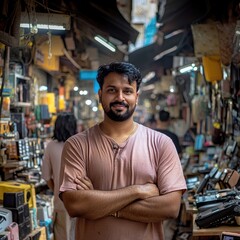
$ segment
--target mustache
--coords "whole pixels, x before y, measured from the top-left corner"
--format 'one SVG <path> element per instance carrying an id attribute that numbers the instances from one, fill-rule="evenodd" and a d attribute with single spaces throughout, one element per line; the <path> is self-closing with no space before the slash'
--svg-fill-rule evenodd
<path id="1" fill-rule="evenodd" d="M 124 102 L 123 102 L 115 101 L 117 102 L 110 103 L 110 107 L 114 106 L 115 105 L 121 105 L 125 107 L 129 107 L 127 106 L 129 105 Z"/>

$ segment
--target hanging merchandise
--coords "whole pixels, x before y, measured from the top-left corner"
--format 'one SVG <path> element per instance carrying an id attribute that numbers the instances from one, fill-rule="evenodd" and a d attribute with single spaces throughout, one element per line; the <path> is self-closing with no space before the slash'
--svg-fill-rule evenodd
<path id="1" fill-rule="evenodd" d="M 211 55 L 213 56 L 203 56 L 202 59 L 202 63 L 203 65 L 205 78 L 207 82 L 215 83 L 223 79 L 223 76 L 221 63 L 220 56 L 215 56 Z"/>
<path id="2" fill-rule="evenodd" d="M 200 57 L 208 55 L 220 55 L 219 40 L 218 35 L 218 31 L 215 23 L 213 22 L 214 23 L 200 24 L 195 24 L 191 25 L 192 32 L 193 36 L 194 48 L 195 55 L 196 57 Z"/>
<path id="3" fill-rule="evenodd" d="M 195 124 L 196 123 L 202 120 L 206 119 L 209 110 L 208 109 L 208 101 L 207 97 L 202 94 L 200 95 L 195 95 L 191 103 L 192 111 L 192 120 Z"/>
<path id="4" fill-rule="evenodd" d="M 238 127 L 240 120 L 239 121 L 240 105 L 240 70 L 239 66 L 237 66 L 233 63 L 231 63 L 230 69 L 231 67 L 230 78 L 230 91 L 232 98 L 234 101 L 234 110 L 239 114 L 234 114 L 236 115 L 236 119 L 237 125 Z"/>
<path id="5" fill-rule="evenodd" d="M 233 42 L 236 25 L 236 22 L 222 23 L 218 22 L 216 25 L 218 31 L 219 45 L 220 51 L 220 55 L 221 61 L 224 66 L 228 66 L 230 65 L 233 52 Z"/>
<path id="6" fill-rule="evenodd" d="M 65 90 L 63 86 L 60 86 L 59 89 L 58 105 L 58 110 L 62 111 L 63 110 L 65 109 L 65 98 L 64 94 Z"/>
<path id="7" fill-rule="evenodd" d="M 233 115 L 232 117 L 233 111 L 233 103 L 232 99 L 229 99 L 227 102 L 227 107 L 224 109 L 228 109 L 226 111 L 226 125 L 225 123 L 226 134 L 232 136 L 233 132 Z"/>
<path id="8" fill-rule="evenodd" d="M 213 125 L 212 140 L 213 143 L 217 145 L 222 145 L 224 143 L 225 139 L 225 134 L 223 130 L 222 129 L 221 123 L 220 122 L 216 122 L 216 120 Z"/>
<path id="9" fill-rule="evenodd" d="M 231 63 L 230 70 L 231 68 L 230 73 L 230 87 L 231 93 L 233 98 L 235 98 L 239 95 L 240 89 L 240 70 L 239 66 L 234 65 L 236 64 Z"/>
<path id="10" fill-rule="evenodd" d="M 231 84 L 230 77 L 230 73 L 231 75 L 230 70 L 231 72 L 230 67 L 231 69 L 230 65 L 228 66 L 223 66 L 223 80 L 220 82 L 221 86 L 221 93 L 223 98 L 226 99 L 230 98 L 231 97 L 231 93 L 230 82 Z"/>
<path id="11" fill-rule="evenodd" d="M 240 48 L 240 21 L 238 20 L 236 25 L 234 38 L 233 41 L 233 47 L 232 62 L 235 66 L 239 67 L 240 65 L 240 56 L 239 52 Z"/>
<path id="12" fill-rule="evenodd" d="M 2 106 L 1 116 L 0 117 L 3 118 L 9 118 L 10 116 L 10 92 L 12 90 L 8 89 L 4 88 L 3 91 Z M 9 91 L 7 90 L 11 90 Z"/>
<path id="13" fill-rule="evenodd" d="M 171 93 L 167 95 L 167 99 L 166 100 L 167 106 L 176 106 L 178 102 L 177 95 L 173 93 Z"/>
<path id="14" fill-rule="evenodd" d="M 204 147 L 205 138 L 204 131 L 204 121 L 199 121 L 197 125 L 197 134 L 195 139 L 194 150 L 197 151 L 202 151 Z"/>
<path id="15" fill-rule="evenodd" d="M 216 144 L 221 145 L 224 143 L 225 139 L 225 133 L 223 127 L 223 105 L 222 98 L 220 93 L 218 84 L 216 83 L 214 86 L 214 88 L 212 94 L 212 112 L 213 120 L 212 118 L 213 123 L 212 140 L 213 143 Z"/>
<path id="16" fill-rule="evenodd" d="M 52 92 L 48 92 L 47 95 L 47 100 L 50 114 L 51 113 L 56 113 L 55 98 L 55 94 Z"/>

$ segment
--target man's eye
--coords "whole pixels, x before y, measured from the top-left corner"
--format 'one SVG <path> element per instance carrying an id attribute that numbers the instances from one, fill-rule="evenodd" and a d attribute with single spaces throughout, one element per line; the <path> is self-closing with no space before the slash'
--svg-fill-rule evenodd
<path id="1" fill-rule="evenodd" d="M 107 92 L 111 93 L 115 92 L 115 89 L 108 89 Z"/>
<path id="2" fill-rule="evenodd" d="M 126 95 L 127 94 L 132 94 L 133 91 L 129 89 L 124 91 Z"/>

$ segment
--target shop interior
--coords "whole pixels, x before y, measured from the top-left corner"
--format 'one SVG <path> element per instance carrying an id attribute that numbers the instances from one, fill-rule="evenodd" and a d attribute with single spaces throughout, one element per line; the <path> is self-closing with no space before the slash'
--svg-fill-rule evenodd
<path id="1" fill-rule="evenodd" d="M 240 174 L 240 46 L 240 1 L 226 1 L 200 0 L 193 2 L 189 0 L 180 1 L 174 0 L 133 0 L 85 1 L 3 0 L 0 4 L 1 9 L 0 40 L 0 200 L 0 227 L 0 236 L 6 236 L 16 228 L 13 222 L 17 223 L 19 240 L 33 239 L 52 240 L 51 224 L 52 195 L 41 175 L 41 165 L 45 147 L 53 135 L 54 123 L 59 112 L 72 111 L 77 118 L 79 132 L 92 126 L 101 120 L 103 113 L 98 97 L 97 70 L 100 65 L 114 61 L 128 61 L 140 69 L 143 78 L 138 105 L 134 117 L 136 122 L 152 127 L 151 120 L 156 119 L 161 109 L 167 110 L 171 116 L 171 128 L 178 136 L 183 150 L 180 158 L 188 188 L 183 197 L 181 210 L 169 240 L 192 239 L 240 239 Z M 23 212 L 11 214 L 17 206 Z M 27 215 L 19 220 L 23 213 Z"/>

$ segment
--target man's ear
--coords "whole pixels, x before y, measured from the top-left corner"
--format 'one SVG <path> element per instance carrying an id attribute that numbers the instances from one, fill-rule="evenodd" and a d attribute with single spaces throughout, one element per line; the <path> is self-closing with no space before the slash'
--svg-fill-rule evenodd
<path id="1" fill-rule="evenodd" d="M 98 91 L 99 103 L 103 102 L 101 100 L 101 90 Z"/>
<path id="2" fill-rule="evenodd" d="M 136 106 L 138 104 L 139 96 L 139 92 L 137 92 L 137 93 Z"/>

